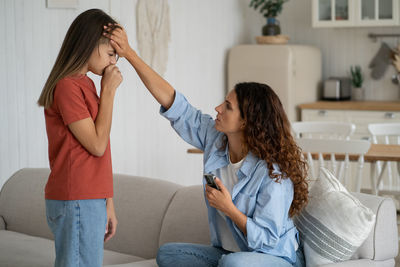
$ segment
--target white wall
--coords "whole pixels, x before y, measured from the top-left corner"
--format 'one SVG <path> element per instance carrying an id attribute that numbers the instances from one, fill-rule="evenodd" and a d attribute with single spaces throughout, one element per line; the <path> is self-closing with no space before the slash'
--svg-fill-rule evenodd
<path id="1" fill-rule="evenodd" d="M 84 10 L 96 7 L 108 12 L 126 27 L 132 46 L 136 48 L 136 39 L 135 0 L 79 0 L 79 9 L 46 9 L 45 1 L 19 0 L 0 0 L 0 57 L 2 61 L 0 71 L 0 187 L 12 173 L 23 167 L 48 167 L 47 146 L 43 109 L 36 105 L 37 98 L 53 64 L 65 34 L 73 19 Z M 242 3 L 238 0 L 201 1 L 195 0 L 171 0 L 170 4 L 171 20 L 171 37 L 168 69 L 165 77 L 178 90 L 184 93 L 191 102 L 205 112 L 215 115 L 214 107 L 222 101 L 225 94 L 225 78 L 224 69 L 227 50 L 234 45 L 244 41 L 241 35 L 243 22 L 241 18 Z M 201 183 L 202 163 L 202 156 L 185 153 L 190 146 L 182 141 L 170 127 L 168 121 L 158 114 L 159 107 L 144 87 L 133 69 L 123 59 L 119 64 L 124 80 L 117 93 L 112 127 L 111 142 L 114 172 L 166 179 L 186 185 Z M 99 79 L 94 77 L 98 85 Z"/>
<path id="2" fill-rule="evenodd" d="M 74 18 L 84 10 L 95 7 L 100 8 L 110 13 L 126 27 L 132 45 L 136 48 L 135 0 L 80 0 L 78 10 L 58 9 L 45 9 L 45 0 L 0 0 L 0 85 L 0 187 L 13 172 L 24 167 L 48 167 L 47 146 L 43 110 L 35 104 L 54 61 L 68 27 Z M 234 45 L 244 43 L 255 43 L 254 37 L 260 33 L 264 20 L 260 14 L 248 7 L 249 0 L 170 0 L 171 24 L 171 39 L 166 79 L 178 90 L 184 93 L 191 102 L 205 112 L 215 115 L 214 107 L 222 101 L 225 94 L 225 67 L 227 50 Z M 158 105 L 146 91 L 137 76 L 127 63 L 122 60 L 119 64 L 125 80 L 118 90 L 112 127 L 111 142 L 114 172 L 166 179 L 185 185 L 201 183 L 202 161 L 201 155 L 186 154 L 186 149 L 190 147 L 178 138 L 165 119 L 158 114 Z M 350 65 L 361 64 L 368 75 L 367 66 L 380 44 L 373 43 L 366 37 L 367 33 L 400 32 L 395 28 L 311 29 L 311 0 L 292 0 L 286 3 L 280 17 L 283 34 L 290 35 L 290 43 L 310 44 L 320 47 L 323 55 L 323 77 L 347 74 Z M 398 87 L 391 85 L 389 78 L 394 71 L 390 69 L 384 79 L 378 82 L 367 80 L 368 99 L 398 99 Z M 393 45 L 398 40 L 386 40 Z"/>
<path id="3" fill-rule="evenodd" d="M 170 4 L 171 26 L 171 38 L 169 60 L 165 77 L 176 89 L 184 93 L 191 103 L 209 114 L 215 115 L 214 107 L 222 101 L 225 93 L 225 80 L 224 69 L 226 54 L 229 48 L 235 44 L 241 42 L 239 34 L 243 23 L 239 19 L 241 10 L 240 1 L 224 0 L 225 1 L 171 0 Z M 171 128 L 168 121 L 159 115 L 159 106 L 145 89 L 136 74 L 128 64 L 121 64 L 124 77 L 124 85 L 119 89 L 114 117 L 112 133 L 112 152 L 114 171 L 166 179 L 179 183 L 188 185 L 201 183 L 202 165 L 202 155 L 187 154 L 186 150 L 191 147 L 179 138 Z M 135 40 L 136 30 L 134 13 L 136 1 L 112 1 L 112 15 L 119 19 L 126 26 L 132 45 L 136 47 Z"/>

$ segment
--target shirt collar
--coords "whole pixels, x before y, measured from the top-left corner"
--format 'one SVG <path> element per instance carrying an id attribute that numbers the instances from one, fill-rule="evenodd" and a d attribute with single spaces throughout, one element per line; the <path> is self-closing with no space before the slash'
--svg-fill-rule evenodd
<path id="1" fill-rule="evenodd" d="M 221 157 L 226 157 L 224 158 L 228 161 L 226 162 L 229 163 L 229 153 L 228 146 L 227 144 L 224 150 L 223 148 L 223 150 L 218 147 L 217 146 L 221 145 L 217 143 L 219 143 L 218 141 L 215 145 L 217 148 L 216 154 Z"/>
<path id="2" fill-rule="evenodd" d="M 238 176 L 239 180 L 249 176 L 253 171 L 256 166 L 256 165 L 259 160 L 252 152 L 249 152 L 246 156 L 244 161 L 240 169 L 239 168 Z M 229 154 L 228 146 L 227 144 L 224 150 L 219 149 L 216 153 L 217 155 L 223 157 L 225 160 L 227 166 L 230 163 Z"/>
<path id="3" fill-rule="evenodd" d="M 257 163 L 259 160 L 253 153 L 249 152 L 246 156 L 246 157 L 241 167 L 238 172 L 238 178 L 241 179 L 248 177 L 251 175 L 255 168 Z"/>

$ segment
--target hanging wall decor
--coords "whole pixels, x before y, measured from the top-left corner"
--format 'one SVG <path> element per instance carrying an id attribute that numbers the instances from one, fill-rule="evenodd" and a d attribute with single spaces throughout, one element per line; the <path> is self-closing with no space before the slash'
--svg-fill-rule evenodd
<path id="1" fill-rule="evenodd" d="M 138 49 L 140 54 L 144 61 L 161 75 L 164 75 L 167 66 L 168 56 L 168 46 L 170 39 L 170 21 L 168 1 L 166 0 L 138 0 L 136 8 L 137 14 L 137 31 Z"/>

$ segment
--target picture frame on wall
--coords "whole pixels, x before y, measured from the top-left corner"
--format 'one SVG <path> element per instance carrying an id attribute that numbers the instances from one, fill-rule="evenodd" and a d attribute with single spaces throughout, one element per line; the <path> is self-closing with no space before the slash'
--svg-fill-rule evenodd
<path id="1" fill-rule="evenodd" d="M 59 9 L 63 8 L 74 9 L 78 7 L 79 1 L 80 0 L 46 0 L 46 7 L 48 8 L 52 8 L 56 9 L 59 8 Z"/>

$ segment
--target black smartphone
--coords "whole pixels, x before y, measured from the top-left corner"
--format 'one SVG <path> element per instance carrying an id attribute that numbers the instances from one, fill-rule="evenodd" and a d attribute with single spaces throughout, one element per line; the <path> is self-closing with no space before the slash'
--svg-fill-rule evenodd
<path id="1" fill-rule="evenodd" d="M 214 188 L 218 190 L 220 190 L 220 189 L 216 183 L 215 184 L 215 180 L 216 176 L 213 174 L 204 174 L 204 177 L 206 181 L 207 185 L 209 185 L 209 186 Z"/>

